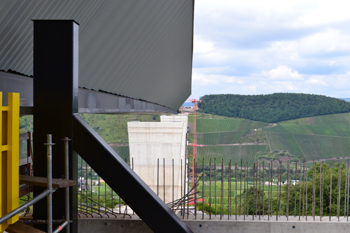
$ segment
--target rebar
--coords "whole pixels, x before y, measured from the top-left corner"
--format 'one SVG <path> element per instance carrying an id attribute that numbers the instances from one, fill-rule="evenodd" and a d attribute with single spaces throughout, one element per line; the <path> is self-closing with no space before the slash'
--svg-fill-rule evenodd
<path id="1" fill-rule="evenodd" d="M 81 159 L 80 163 L 81 167 L 80 174 L 80 202 L 83 202 L 83 197 L 82 192 L 83 190 L 82 185 L 83 171 L 83 160 L 80 156 L 80 161 Z"/>
<path id="2" fill-rule="evenodd" d="M 247 169 L 246 167 L 244 182 L 244 189 L 243 187 L 244 191 L 243 189 L 244 198 L 243 213 L 243 220 L 245 220 L 246 216 L 246 207 L 247 201 L 245 193 L 249 190 L 246 189 L 247 177 Z"/>
<path id="3" fill-rule="evenodd" d="M 204 173 L 205 175 L 204 170 L 204 159 L 203 157 L 202 168 L 202 219 L 204 219 L 204 208 L 205 204 L 204 193 L 205 189 L 204 188 Z"/>
<path id="4" fill-rule="evenodd" d="M 295 179 L 294 183 L 295 181 L 294 188 L 295 188 L 294 193 L 295 198 L 294 209 L 294 217 L 296 217 L 296 211 L 297 195 L 297 168 L 298 162 L 296 162 L 295 167 Z"/>
<path id="5" fill-rule="evenodd" d="M 195 204 L 194 202 L 195 207 L 194 211 L 195 219 L 197 219 L 197 186 L 194 186 L 194 200 Z M 194 177 L 193 181 L 194 179 L 195 181 L 196 171 L 197 167 L 196 158 L 193 159 L 194 167 L 193 165 L 194 169 L 194 173 L 193 171 Z"/>
<path id="6" fill-rule="evenodd" d="M 280 177 L 280 187 L 279 192 L 280 190 L 279 197 L 280 195 L 279 200 L 279 216 L 281 216 L 281 203 L 282 191 L 281 193 L 282 189 L 282 163 L 280 160 L 280 175 L 279 173 Z"/>
<path id="7" fill-rule="evenodd" d="M 332 175 L 333 169 L 332 164 L 331 162 L 331 166 L 330 179 L 330 196 L 329 211 L 329 221 L 331 221 L 331 215 L 332 199 Z"/>
<path id="8" fill-rule="evenodd" d="M 159 196 L 159 158 L 157 158 L 157 196 Z"/>
<path id="9" fill-rule="evenodd" d="M 248 184 L 249 178 L 249 172 L 248 161 L 247 163 L 247 179 L 246 177 L 247 183 L 247 190 L 246 194 L 247 206 L 247 217 L 249 214 L 249 188 Z"/>
<path id="10" fill-rule="evenodd" d="M 346 210 L 347 214 L 347 221 L 349 221 L 349 198 L 350 194 L 349 194 L 350 174 L 349 170 L 350 166 L 349 162 L 347 168 L 347 181 L 348 179 L 347 186 L 347 212 Z"/>
<path id="11" fill-rule="evenodd" d="M 263 163 L 263 175 L 262 190 L 262 204 L 263 202 L 262 212 L 263 218 L 264 216 L 265 211 L 264 213 L 265 205 L 264 205 L 265 203 L 264 198 L 265 192 L 265 188 L 264 190 L 265 186 L 264 188 L 265 182 L 265 173 L 264 160 Z"/>
<path id="12" fill-rule="evenodd" d="M 131 167 L 134 172 L 134 158 L 132 158 L 132 166 Z M 112 199 L 112 205 L 113 207 L 113 197 Z M 133 209 L 133 211 L 133 216 L 135 213 Z M 113 212 L 113 208 L 112 207 L 112 212 Z M 112 192 L 113 192 L 113 191 L 111 188 Z M 107 190 L 106 191 L 107 193 Z"/>
<path id="13" fill-rule="evenodd" d="M 172 159 L 172 202 L 174 202 L 174 159 Z M 180 176 L 181 176 L 180 180 L 181 184 L 180 186 L 181 190 L 180 193 L 182 193 L 182 159 L 181 162 L 181 169 Z"/>
<path id="14" fill-rule="evenodd" d="M 92 185 L 92 169 L 90 166 L 90 196 L 92 200 L 93 183 Z"/>
<path id="15" fill-rule="evenodd" d="M 165 158 L 163 158 L 163 201 L 166 202 L 165 197 L 165 183 L 166 185 L 165 178 Z"/>
<path id="16" fill-rule="evenodd" d="M 257 162 L 256 168 L 256 172 L 255 176 L 256 174 L 255 185 L 256 189 L 255 196 L 255 217 L 257 217 L 258 213 L 258 189 L 257 191 L 258 187 L 258 167 L 259 163 Z"/>
<path id="17" fill-rule="evenodd" d="M 303 176 L 302 191 L 302 196 L 303 200 L 302 211 L 302 215 L 304 218 L 305 204 L 305 194 L 304 196 L 305 192 L 305 159 L 303 162 Z"/>
<path id="18" fill-rule="evenodd" d="M 313 162 L 313 189 L 312 204 L 312 209 L 313 221 L 315 221 L 315 202 L 316 186 L 316 162 Z"/>
<path id="19" fill-rule="evenodd" d="M 346 216 L 346 211 L 347 197 L 346 199 L 347 195 L 347 162 L 345 162 L 345 169 L 346 167 L 345 172 L 345 178 L 344 193 L 345 193 L 344 200 L 344 219 Z"/>
<path id="20" fill-rule="evenodd" d="M 289 191 L 290 175 L 290 164 L 291 163 L 287 162 L 287 196 L 286 211 L 286 216 L 288 222 L 289 219 Z"/>
<path id="21" fill-rule="evenodd" d="M 324 170 L 324 162 L 322 162 L 322 165 L 320 162 L 320 221 L 322 221 L 323 213 L 323 172 L 325 172 L 321 170 Z"/>
<path id="22" fill-rule="evenodd" d="M 340 188 L 341 182 L 341 172 L 340 161 L 338 161 L 338 182 L 337 197 L 338 197 L 337 200 L 337 216 L 339 222 L 340 220 L 340 198 L 341 186 Z"/>
<path id="23" fill-rule="evenodd" d="M 269 176 L 268 178 L 269 182 L 267 186 L 268 191 L 267 192 L 267 220 L 270 221 L 271 210 L 270 207 L 270 197 L 271 193 L 270 188 L 271 190 L 272 173 L 272 162 L 271 160 L 269 167 Z"/>
<path id="24" fill-rule="evenodd" d="M 193 192 L 188 190 L 190 190 L 190 181 L 189 183 L 190 179 L 190 169 L 189 164 L 189 160 L 188 157 L 186 162 L 187 166 L 187 185 L 188 193 L 189 193 Z M 187 202 L 187 220 L 189 217 L 189 202 Z"/>
<path id="25" fill-rule="evenodd" d="M 86 176 L 85 185 L 85 195 L 86 199 L 85 197 L 86 203 L 85 201 L 86 205 L 86 212 L 88 212 L 88 185 L 87 187 L 88 183 L 88 174 L 87 167 L 87 163 L 85 160 L 85 178 Z"/>
<path id="26" fill-rule="evenodd" d="M 280 170 L 279 166 L 277 166 L 277 197 L 276 210 L 276 220 L 278 220 L 279 208 L 279 196 L 278 194 L 279 194 L 278 190 L 279 192 L 279 180 L 280 182 L 279 178 Z"/>
<path id="27" fill-rule="evenodd" d="M 223 206 L 224 190 L 223 178 L 224 170 L 224 161 L 222 158 L 221 174 L 221 209 L 220 216 L 220 220 L 222 220 L 222 218 L 224 210 Z"/>
<path id="28" fill-rule="evenodd" d="M 237 220 L 237 208 L 238 210 L 237 206 L 238 208 L 237 203 L 238 205 L 237 200 L 237 163 L 235 163 L 235 220 Z"/>
<path id="29" fill-rule="evenodd" d="M 183 196 L 187 195 L 186 194 L 186 186 L 187 188 L 186 181 L 186 174 L 187 174 L 186 172 L 187 168 L 186 164 L 187 160 L 185 158 L 184 163 L 184 183 Z M 186 203 L 184 201 L 183 206 L 183 220 L 185 216 Z M 182 159 L 180 161 L 182 166 Z"/>
<path id="30" fill-rule="evenodd" d="M 228 220 L 230 219 L 231 213 L 231 161 L 230 159 L 229 164 L 228 180 Z"/>
<path id="31" fill-rule="evenodd" d="M 216 179 L 216 158 L 214 158 L 214 179 L 215 195 L 215 217 L 217 214 L 217 194 Z"/>
<path id="32" fill-rule="evenodd" d="M 254 211 L 255 201 L 255 164 L 254 162 L 253 169 L 253 196 L 252 200 L 253 198 L 253 204 L 252 202 L 253 207 L 252 220 L 254 220 L 255 215 Z"/>
<path id="33" fill-rule="evenodd" d="M 210 204 L 212 204 L 211 199 L 211 175 L 212 171 L 211 158 L 209 160 L 209 209 L 210 207 L 209 212 L 209 219 L 211 219 L 211 209 L 212 205 Z"/>
<path id="34" fill-rule="evenodd" d="M 240 201 L 239 212 L 239 216 L 241 216 L 241 212 L 242 198 L 242 194 L 241 196 L 242 192 L 242 171 L 243 161 L 241 157 L 241 162 L 240 177 Z"/>
<path id="35" fill-rule="evenodd" d="M 104 184 L 105 182 L 105 209 L 107 209 L 107 184 L 105 180 Z M 127 212 L 127 207 L 126 209 L 126 214 Z M 92 214 L 92 210 L 91 208 L 91 212 Z"/>
<path id="36" fill-rule="evenodd" d="M 258 208 L 259 216 L 259 220 L 261 220 L 261 213 L 260 215 L 261 211 L 261 169 L 260 165 L 262 165 L 258 163 L 258 173 L 259 179 L 258 177 L 259 181 L 258 180 L 259 184 L 258 197 Z"/>
<path id="37" fill-rule="evenodd" d="M 306 215 L 305 218 L 307 222 L 308 212 L 308 201 L 307 197 L 308 191 L 308 170 L 307 172 L 308 168 L 306 163 L 306 195 L 305 199 L 306 199 L 305 215 Z"/>
<path id="38" fill-rule="evenodd" d="M 301 208 L 302 192 L 302 188 L 301 190 L 302 184 L 302 177 L 303 165 L 301 157 L 300 160 L 300 167 L 301 165 L 300 169 L 299 182 L 299 222 L 301 219 Z"/>

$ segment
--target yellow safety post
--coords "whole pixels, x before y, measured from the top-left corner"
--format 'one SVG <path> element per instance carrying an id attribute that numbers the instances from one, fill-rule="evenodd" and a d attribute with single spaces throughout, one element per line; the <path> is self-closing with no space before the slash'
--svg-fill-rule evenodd
<path id="1" fill-rule="evenodd" d="M 19 207 L 19 111 L 20 97 L 19 93 L 8 93 L 8 106 L 2 106 L 2 94 L 0 91 L 0 143 L 0 154 L 1 152 L 0 162 L 0 218 L 15 209 Z M 12 224 L 19 220 L 19 216 L 17 215 L 0 226 L 0 232 L 3 232 L 9 224 Z"/>

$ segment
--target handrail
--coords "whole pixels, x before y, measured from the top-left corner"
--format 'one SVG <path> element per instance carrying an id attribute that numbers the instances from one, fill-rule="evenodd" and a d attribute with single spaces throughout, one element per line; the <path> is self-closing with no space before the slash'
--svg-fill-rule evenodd
<path id="1" fill-rule="evenodd" d="M 48 195 L 50 194 L 50 190 L 46 189 L 44 192 L 34 198 L 30 201 L 24 204 L 18 208 L 12 211 L 4 216 L 0 218 L 0 224 L 4 223 L 5 222 L 14 216 L 25 210 L 27 208 L 33 205 L 40 200 L 44 198 Z M 54 189 L 53 192 L 55 191 Z"/>

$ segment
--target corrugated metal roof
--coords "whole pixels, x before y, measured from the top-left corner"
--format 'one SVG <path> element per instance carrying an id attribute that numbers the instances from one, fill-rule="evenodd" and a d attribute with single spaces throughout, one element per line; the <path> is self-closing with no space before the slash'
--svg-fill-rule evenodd
<path id="1" fill-rule="evenodd" d="M 135 0 L 115 0 L 111 1 L 81 0 L 57 1 L 35 0 L 0 0 L 0 69 L 6 70 L 11 69 L 29 75 L 33 73 L 32 51 L 33 37 L 33 28 L 32 19 L 73 19 L 80 24 L 79 79 L 79 86 L 91 89 L 100 90 L 145 100 L 167 106 L 173 109 L 178 109 L 191 93 L 191 81 L 193 38 L 193 24 L 194 0 L 149 0 L 145 1 Z"/>

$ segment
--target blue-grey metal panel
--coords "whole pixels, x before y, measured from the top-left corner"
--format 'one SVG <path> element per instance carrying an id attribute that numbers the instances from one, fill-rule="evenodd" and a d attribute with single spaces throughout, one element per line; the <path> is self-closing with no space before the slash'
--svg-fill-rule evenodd
<path id="1" fill-rule="evenodd" d="M 142 99 L 177 110 L 191 93 L 191 82 L 193 39 L 193 22 L 194 0 L 119 0 L 107 1 L 85 0 L 53 1 L 39 0 L 0 0 L 0 69 L 6 70 L 11 69 L 31 76 L 33 72 L 32 49 L 32 35 L 33 27 L 31 19 L 73 19 L 80 24 L 79 79 L 79 86 L 97 90 L 101 90 L 138 99 Z"/>
<path id="2" fill-rule="evenodd" d="M 163 114 L 165 113 L 176 114 L 175 111 L 167 107 L 145 101 L 118 95 L 80 88 L 78 89 L 78 102 L 79 106 L 78 111 L 80 113 L 89 113 L 112 114 L 131 114 L 135 113 L 140 114 Z M 20 103 L 21 107 L 20 112 L 23 115 L 29 115 L 33 114 L 33 109 L 30 107 L 33 106 L 33 78 L 11 73 L 0 71 L 0 90 L 3 94 L 3 106 L 7 106 L 7 92 L 15 92 L 20 93 Z"/>
<path id="3" fill-rule="evenodd" d="M 7 97 L 7 93 L 11 92 L 20 93 L 20 106 L 33 106 L 33 78 L 20 75 L 6 72 L 0 71 L 0 91 L 3 95 L 3 99 L 1 104 L 0 105 L 7 106 L 8 101 Z"/>

